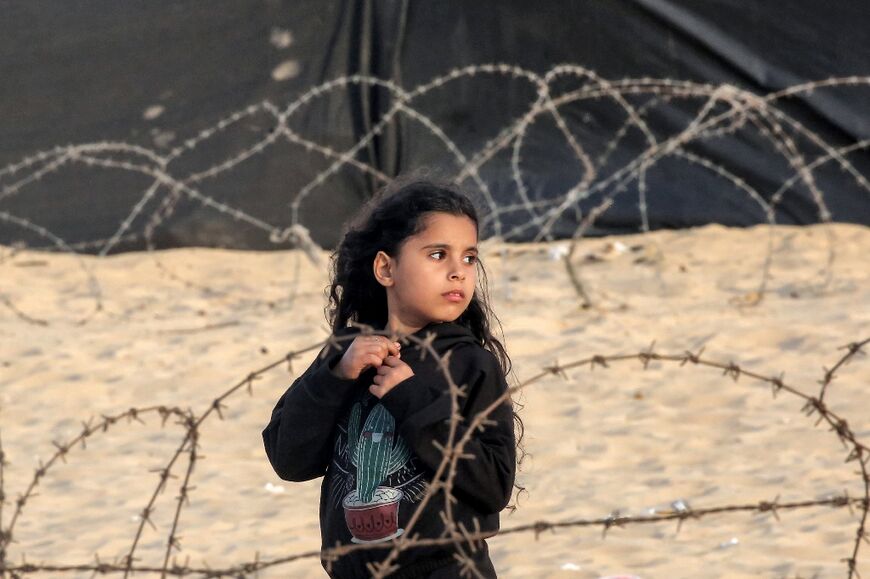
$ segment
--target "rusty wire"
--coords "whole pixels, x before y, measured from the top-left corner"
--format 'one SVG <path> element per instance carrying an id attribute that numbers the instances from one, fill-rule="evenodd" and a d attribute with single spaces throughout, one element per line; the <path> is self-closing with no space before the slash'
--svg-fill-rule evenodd
<path id="1" fill-rule="evenodd" d="M 300 553 L 272 559 L 257 559 L 222 568 L 196 567 L 179 563 L 173 551 L 183 551 L 178 532 L 182 508 L 189 502 L 192 475 L 198 458 L 199 428 L 205 420 L 215 415 L 222 420 L 227 399 L 244 389 L 253 395 L 253 383 L 269 371 L 284 365 L 292 372 L 292 360 L 318 347 L 325 356 L 327 344 L 338 348 L 354 336 L 330 337 L 325 341 L 292 352 L 245 376 L 198 413 L 190 409 L 162 406 L 135 408 L 83 422 L 80 434 L 65 442 L 53 442 L 56 450 L 46 463 L 40 463 L 27 489 L 14 502 L 14 510 L 9 525 L 2 526 L 3 505 L 6 501 L 3 476 L 7 461 L 0 446 L 0 575 L 17 578 L 43 572 L 60 573 L 90 571 L 93 575 L 145 573 L 165 576 L 240 577 L 302 559 L 321 557 L 328 562 L 355 551 L 369 549 L 389 550 L 380 563 L 370 567 L 372 577 L 381 578 L 396 570 L 395 559 L 400 551 L 415 547 L 452 544 L 471 574 L 477 572 L 466 549 L 474 551 L 476 542 L 493 535 L 466 528 L 453 519 L 449 500 L 442 516 L 451 536 L 437 539 L 420 537 L 412 532 L 418 516 L 433 495 L 440 490 L 450 494 L 457 461 L 464 458 L 463 447 L 477 429 L 486 427 L 488 414 L 518 391 L 550 376 L 569 378 L 566 371 L 583 366 L 609 368 L 610 364 L 638 360 L 645 370 L 651 360 L 718 369 L 735 381 L 744 376 L 769 384 L 774 398 L 782 391 L 805 401 L 802 411 L 808 416 L 817 415 L 815 425 L 826 422 L 849 452 L 845 461 L 857 463 L 864 492 L 862 497 L 850 497 L 847 493 L 829 498 L 779 503 L 779 497 L 751 502 L 695 508 L 683 505 L 646 516 L 630 516 L 613 513 L 605 517 L 563 521 L 544 520 L 501 530 L 496 536 L 531 532 L 537 540 L 545 532 L 560 528 L 600 526 L 604 536 L 610 528 L 677 521 L 677 531 L 688 520 L 716 514 L 746 512 L 771 514 L 777 518 L 780 511 L 822 507 L 858 509 L 859 517 L 852 553 L 838 560 L 845 562 L 848 577 L 858 577 L 857 564 L 861 543 L 868 543 L 867 518 L 870 507 L 870 448 L 856 438 L 846 419 L 831 411 L 823 401 L 824 395 L 839 369 L 863 351 L 870 338 L 846 344 L 839 349 L 847 350 L 830 369 L 826 368 L 818 397 L 809 395 L 784 382 L 782 375 L 768 376 L 746 369 L 732 361 L 720 362 L 700 357 L 703 351 L 667 355 L 656 352 L 652 343 L 646 350 L 630 355 L 595 355 L 567 363 L 544 366 L 540 373 L 511 388 L 469 422 L 465 436 L 451 441 L 443 450 L 443 460 L 404 534 L 386 543 L 341 545 L 325 550 Z M 93 563 L 28 563 L 24 554 L 20 563 L 10 562 L 8 548 L 13 541 L 15 524 L 42 479 L 75 449 L 85 449 L 87 440 L 120 424 L 138 422 L 151 415 L 160 415 L 162 428 L 170 418 L 185 431 L 182 440 L 165 467 L 156 470 L 158 482 L 149 500 L 140 513 L 140 523 L 127 555 L 109 562 L 95 554 Z M 172 471 L 181 456 L 187 453 L 187 468 L 181 480 L 163 563 L 159 566 L 137 565 L 136 551 L 145 523 L 155 527 L 151 517 L 157 495 L 166 490 L 169 479 L 179 478 Z M 454 399 L 454 414 L 451 421 L 454 428 L 461 418 L 455 405 L 462 388 L 454 382 L 447 368 L 448 355 L 439 356 L 432 346 L 434 333 L 421 338 L 406 335 L 403 339 L 418 343 L 422 352 L 436 358 Z M 383 333 L 362 325 L 363 333 Z"/>

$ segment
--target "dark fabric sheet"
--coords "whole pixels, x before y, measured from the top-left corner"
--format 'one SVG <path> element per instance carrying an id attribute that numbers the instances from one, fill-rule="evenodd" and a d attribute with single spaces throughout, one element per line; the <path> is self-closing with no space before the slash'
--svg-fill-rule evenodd
<path id="1" fill-rule="evenodd" d="M 733 86 L 761 96 L 802 82 L 870 73 L 869 12 L 858 0 L 824 5 L 812 0 L 785 3 L 645 0 L 598 2 L 443 1 L 436 3 L 301 0 L 119 3 L 110 0 L 68 1 L 33 0 L 6 3 L 0 25 L 0 169 L 57 146 L 105 142 L 134 144 L 164 155 L 237 112 L 267 100 L 281 110 L 317 85 L 350 74 L 372 75 L 410 91 L 456 68 L 483 63 L 506 63 L 543 77 L 561 63 L 579 65 L 610 81 L 646 77 Z M 379 185 L 377 177 L 347 163 L 312 186 L 335 160 L 280 138 L 260 152 L 213 176 L 190 177 L 220 165 L 267 138 L 276 118 L 262 111 L 213 134 L 168 164 L 165 172 L 228 209 L 222 212 L 183 192 L 167 217 L 154 220 L 171 187 L 164 185 L 144 200 L 155 175 L 131 169 L 90 166 L 76 159 L 21 187 L 17 182 L 39 172 L 39 162 L 0 176 L 0 242 L 55 248 L 55 238 L 21 225 L 22 218 L 83 251 L 98 252 L 128 218 L 130 241 L 117 243 L 111 251 L 142 249 L 150 223 L 156 248 L 191 245 L 268 249 L 288 246 L 270 241 L 267 229 L 238 220 L 232 209 L 279 230 L 295 222 L 289 204 L 308 188 L 295 216 L 319 244 L 330 247 L 338 240 L 340 226 Z M 656 161 L 645 174 L 646 215 L 641 214 L 638 179 L 631 179 L 586 234 L 597 235 L 716 223 L 744 226 L 767 222 L 763 205 L 800 167 L 824 154 L 821 144 L 839 148 L 870 138 L 867 84 L 822 88 L 771 103 L 798 125 L 755 118 L 725 136 L 693 140 L 677 153 Z M 351 156 L 386 176 L 424 168 L 437 177 L 453 177 L 463 165 L 442 139 L 425 126 L 421 114 L 468 159 L 532 106 L 537 88 L 526 80 L 483 72 L 449 81 L 407 101 L 415 116 L 401 111 Z M 517 241 L 574 235 L 581 219 L 615 189 L 606 185 L 554 216 L 551 230 L 541 230 L 541 215 L 583 179 L 583 169 L 553 118 L 541 114 L 525 133 L 520 155 L 521 181 L 536 209 L 520 206 L 485 222 L 484 237 L 497 232 Z M 295 134 L 340 153 L 353 148 L 397 102 L 396 94 L 385 88 L 350 84 L 312 96 L 286 123 Z M 773 210 L 777 223 L 810 224 L 825 219 L 870 224 L 870 194 L 860 180 L 834 162 L 815 168 L 812 185 L 798 181 Z M 603 154 L 628 117 L 618 101 L 606 96 L 559 107 L 566 127 L 593 160 Z M 707 97 L 675 98 L 652 104 L 647 95 L 626 95 L 627 103 L 645 112 L 651 134 L 660 141 L 681 132 L 704 105 Z M 508 146 L 480 167 L 494 205 L 504 208 L 523 202 Z M 633 163 L 650 145 L 640 129 L 629 129 L 592 184 Z M 592 80 L 564 74 L 549 85 L 554 97 L 593 84 Z M 855 172 L 870 176 L 870 154 L 864 148 L 845 155 Z M 141 153 L 112 151 L 102 157 L 155 168 Z M 462 182 L 486 216 L 492 208 L 473 178 Z M 758 200 L 722 176 L 733 175 L 759 195 Z M 766 136 L 780 130 L 779 148 Z M 710 114 L 728 110 L 721 102 Z"/>

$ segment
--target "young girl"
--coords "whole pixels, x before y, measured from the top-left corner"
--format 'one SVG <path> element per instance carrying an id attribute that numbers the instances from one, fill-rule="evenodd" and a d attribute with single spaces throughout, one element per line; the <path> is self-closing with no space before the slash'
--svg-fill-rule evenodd
<path id="1" fill-rule="evenodd" d="M 327 315 L 335 337 L 280 398 L 263 433 L 266 453 L 276 473 L 284 480 L 304 481 L 324 476 L 319 507 L 322 550 L 341 544 L 384 543 L 377 548 L 359 549 L 322 564 L 332 578 L 370 578 L 368 563 L 386 559 L 392 540 L 405 532 L 443 458 L 442 448 L 447 447 L 452 411 L 449 383 L 426 345 L 431 345 L 441 358 L 449 352 L 448 369 L 455 385 L 466 388 L 458 400 L 462 419 L 455 428 L 454 443 L 465 435 L 472 418 L 506 392 L 510 361 L 503 346 L 490 332 L 486 290 L 477 287 L 478 257 L 478 217 L 472 202 L 449 186 L 414 180 L 385 190 L 371 201 L 349 227 L 332 257 L 333 267 Z M 516 467 L 516 446 L 522 438 L 522 423 L 507 398 L 470 437 L 456 466 L 449 497 L 453 521 L 468 531 L 494 534 L 499 528 L 499 513 L 510 502 Z M 388 578 L 496 577 L 485 540 L 474 544 L 423 546 L 401 551 L 391 562 L 400 568 Z M 444 487 L 438 486 L 409 531 L 423 539 L 447 537 L 442 511 L 448 510 Z M 520 431 L 519 441 L 514 436 L 514 419 Z M 423 345 L 405 336 L 427 340 Z M 372 329 L 364 334 L 361 324 Z"/>

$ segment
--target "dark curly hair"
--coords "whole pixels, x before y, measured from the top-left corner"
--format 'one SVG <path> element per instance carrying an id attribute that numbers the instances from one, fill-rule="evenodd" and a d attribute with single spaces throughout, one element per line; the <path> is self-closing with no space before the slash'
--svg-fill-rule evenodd
<path id="1" fill-rule="evenodd" d="M 346 327 L 349 321 L 381 328 L 386 326 L 388 315 L 386 290 L 374 277 L 372 265 L 379 250 L 396 257 L 406 239 L 422 231 L 425 226 L 425 216 L 436 211 L 471 218 L 479 232 L 479 222 L 475 206 L 469 198 L 452 184 L 420 179 L 397 178 L 371 198 L 354 218 L 345 224 L 342 240 L 330 256 L 330 283 L 327 287 L 329 303 L 325 310 L 327 320 L 334 333 Z M 501 323 L 489 306 L 487 278 L 483 262 L 478 258 L 476 262 L 482 283 L 475 290 L 469 306 L 454 322 L 469 329 L 480 345 L 491 352 L 497 359 L 506 378 L 512 373 L 511 361 L 504 346 L 490 331 L 490 319 L 495 320 L 501 329 Z M 524 424 L 515 410 L 514 417 L 517 447 L 520 452 L 516 465 L 520 466 L 526 454 L 522 444 Z M 521 492 L 527 490 L 515 482 L 514 486 Z M 516 505 L 508 505 L 511 511 L 516 510 Z"/>

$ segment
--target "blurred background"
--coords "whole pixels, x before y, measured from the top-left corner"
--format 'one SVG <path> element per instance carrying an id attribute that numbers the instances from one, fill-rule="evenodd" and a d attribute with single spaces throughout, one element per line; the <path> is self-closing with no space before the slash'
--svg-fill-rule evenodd
<path id="1" fill-rule="evenodd" d="M 870 223 L 868 121 L 870 22 L 865 3 L 853 0 L 821 7 L 812 0 L 785 3 L 643 0 L 592 2 L 445 1 L 434 3 L 383 1 L 143 2 L 29 0 L 4 3 L 0 31 L 0 243 L 103 254 L 133 249 L 202 246 L 256 249 L 287 248 L 297 239 L 285 230 L 299 224 L 323 248 L 336 244 L 340 224 L 392 176 L 413 171 L 461 182 L 487 216 L 483 234 L 521 241 L 575 237 L 584 215 L 610 197 L 614 202 L 581 232 L 590 236 L 702 225 L 807 224 L 826 220 Z M 833 77 L 858 77 L 760 101 L 786 88 Z M 841 151 L 847 169 L 831 151 Z M 659 148 L 676 137 L 673 149 Z"/>

